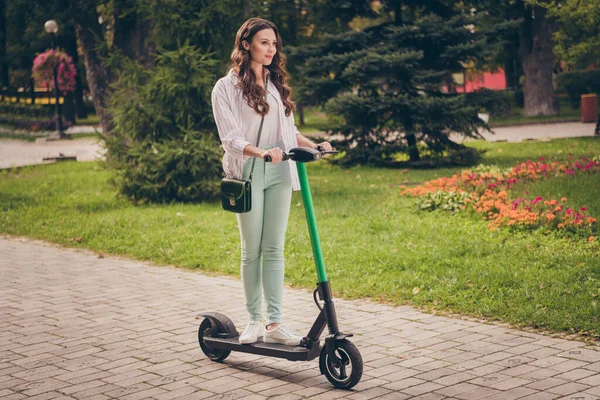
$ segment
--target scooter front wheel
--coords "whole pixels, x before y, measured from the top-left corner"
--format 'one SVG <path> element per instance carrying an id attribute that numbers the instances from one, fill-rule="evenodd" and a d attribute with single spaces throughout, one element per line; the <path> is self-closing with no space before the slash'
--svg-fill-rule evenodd
<path id="1" fill-rule="evenodd" d="M 220 362 L 226 359 L 230 355 L 231 351 L 229 350 L 224 350 L 214 349 L 207 345 L 204 341 L 204 337 L 207 332 L 213 332 L 219 328 L 215 327 L 208 318 L 205 318 L 200 325 L 198 332 L 198 338 L 201 349 L 208 358 L 213 361 Z"/>
<path id="2" fill-rule="evenodd" d="M 362 358 L 356 345 L 345 339 L 335 342 L 335 357 L 330 357 L 325 346 L 321 350 L 319 362 L 321 371 L 334 386 L 341 389 L 349 389 L 356 385 L 361 380 L 363 369 L 363 363 Z"/>

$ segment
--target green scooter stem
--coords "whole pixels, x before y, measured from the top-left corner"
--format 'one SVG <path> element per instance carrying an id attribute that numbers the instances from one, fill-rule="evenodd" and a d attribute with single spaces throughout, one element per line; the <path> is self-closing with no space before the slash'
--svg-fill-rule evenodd
<path id="1" fill-rule="evenodd" d="M 316 269 L 319 282 L 326 282 L 327 278 L 321 247 L 313 205 L 305 162 L 296 162 L 300 183 L 303 202 L 307 220 Z"/>

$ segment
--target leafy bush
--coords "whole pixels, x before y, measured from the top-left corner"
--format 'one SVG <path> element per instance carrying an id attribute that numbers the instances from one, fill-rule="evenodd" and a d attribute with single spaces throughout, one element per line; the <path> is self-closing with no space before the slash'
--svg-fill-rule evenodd
<path id="1" fill-rule="evenodd" d="M 560 74 L 557 78 L 557 87 L 560 92 L 566 93 L 571 101 L 571 105 L 573 109 L 579 108 L 581 95 L 593 93 L 600 95 L 600 70 L 586 70 L 584 71 L 573 71 Z"/>
<path id="2" fill-rule="evenodd" d="M 214 60 L 193 47 L 186 44 L 175 50 L 158 52 L 156 66 L 150 69 L 123 60 L 123 71 L 115 85 L 111 108 L 114 119 L 115 128 L 106 138 L 107 153 L 106 164 L 117 173 L 112 181 L 125 196 L 137 202 L 203 201 L 213 198 L 218 194 L 218 182 L 221 177 L 221 153 L 218 137 L 213 127 L 212 113 L 209 101 L 214 79 Z"/>
<path id="3" fill-rule="evenodd" d="M 500 177 L 505 175 L 511 172 L 513 168 L 501 168 L 496 165 L 479 164 L 468 171 L 479 174 L 486 174 L 484 173 L 495 175 Z"/>
<path id="4" fill-rule="evenodd" d="M 20 103 L 16 103 L 6 102 L 0 101 L 0 116 L 21 116 L 32 117 L 38 119 L 44 119 L 53 118 L 55 110 L 53 106 L 35 105 Z"/>
<path id="5" fill-rule="evenodd" d="M 417 199 L 417 206 L 422 210 L 432 211 L 438 209 L 446 211 L 458 212 L 466 206 L 470 199 L 470 194 L 463 192 L 458 193 L 456 192 L 452 192 L 437 191 L 433 193 L 428 193 L 424 196 Z"/>
<path id="6" fill-rule="evenodd" d="M 15 117 L 8 115 L 0 115 L 0 124 L 4 124 L 19 129 L 27 130 L 32 131 L 55 130 L 55 119 L 29 119 L 16 116 Z M 71 123 L 63 119 L 63 128 L 66 129 L 70 127 Z"/>
<path id="7" fill-rule="evenodd" d="M 511 112 L 511 99 L 515 96 L 514 91 L 506 90 L 499 91 L 485 88 L 480 89 L 466 94 L 468 104 L 474 105 L 478 105 L 491 115 L 491 117 L 500 116 L 508 116 Z"/>

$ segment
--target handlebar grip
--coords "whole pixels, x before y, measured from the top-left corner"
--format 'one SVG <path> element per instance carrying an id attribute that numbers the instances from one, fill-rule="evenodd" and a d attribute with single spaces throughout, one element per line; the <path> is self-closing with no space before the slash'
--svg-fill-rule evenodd
<path id="1" fill-rule="evenodd" d="M 264 161 L 267 162 L 271 162 L 272 160 L 271 156 L 269 155 L 265 155 L 264 157 Z M 290 159 L 290 157 L 287 153 L 283 153 L 283 156 L 282 161 L 286 161 L 286 160 Z"/>

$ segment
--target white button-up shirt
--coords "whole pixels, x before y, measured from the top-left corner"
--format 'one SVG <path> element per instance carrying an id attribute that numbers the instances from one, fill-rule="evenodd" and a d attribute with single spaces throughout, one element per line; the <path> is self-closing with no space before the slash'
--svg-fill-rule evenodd
<path id="1" fill-rule="evenodd" d="M 261 116 L 255 112 L 249 114 L 247 109 L 252 109 L 243 97 L 242 89 L 236 86 L 239 79 L 235 72 L 230 71 L 228 75 L 220 79 L 214 86 L 211 97 L 213 113 L 224 152 L 223 161 L 223 168 L 226 176 L 237 179 L 242 179 L 243 169 L 243 163 L 250 157 L 243 155 L 244 148 L 248 145 L 256 145 L 258 134 L 258 128 Z M 279 128 L 281 126 L 281 138 L 284 144 L 283 152 L 298 146 L 296 135 L 300 133 L 294 123 L 293 112 L 289 117 L 285 117 L 285 108 L 280 95 L 275 85 L 269 79 L 268 92 L 274 95 L 278 105 Z M 288 160 L 293 190 L 299 190 L 300 186 L 295 161 Z"/>

